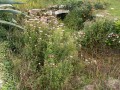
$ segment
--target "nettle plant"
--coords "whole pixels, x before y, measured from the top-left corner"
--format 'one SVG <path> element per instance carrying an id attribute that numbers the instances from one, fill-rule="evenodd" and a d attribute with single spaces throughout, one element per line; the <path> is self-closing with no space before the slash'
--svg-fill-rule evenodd
<path id="1" fill-rule="evenodd" d="M 16 27 L 20 29 L 25 29 L 16 23 L 18 22 L 14 19 L 15 15 L 25 15 L 25 14 L 18 10 L 15 10 L 13 6 L 11 5 L 16 4 L 24 4 L 21 2 L 16 2 L 12 0 L 0 0 L 0 24 L 3 25 L 11 26 Z"/>

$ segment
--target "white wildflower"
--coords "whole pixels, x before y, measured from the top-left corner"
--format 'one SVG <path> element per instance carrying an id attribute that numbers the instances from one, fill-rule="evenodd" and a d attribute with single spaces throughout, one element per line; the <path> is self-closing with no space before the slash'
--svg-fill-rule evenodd
<path id="1" fill-rule="evenodd" d="M 41 38 L 38 39 L 41 40 Z"/>
<path id="2" fill-rule="evenodd" d="M 39 32 L 42 33 L 44 31 L 40 30 Z"/>
<path id="3" fill-rule="evenodd" d="M 70 56 L 70 58 L 73 58 L 73 56 Z"/>
<path id="4" fill-rule="evenodd" d="M 118 42 L 119 44 L 120 42 L 120 41 Z"/>
<path id="5" fill-rule="evenodd" d="M 47 36 L 49 34 L 44 34 Z"/>
<path id="6" fill-rule="evenodd" d="M 114 42 L 116 39 L 111 40 Z"/>
<path id="7" fill-rule="evenodd" d="M 97 64 L 97 61 L 95 60 L 91 61 L 96 64 Z"/>
<path id="8" fill-rule="evenodd" d="M 53 63 L 52 65 L 54 66 L 56 64 Z"/>
<path id="9" fill-rule="evenodd" d="M 85 62 L 88 62 L 88 59 L 85 59 Z"/>
<path id="10" fill-rule="evenodd" d="M 37 27 L 40 29 L 41 29 L 41 27 Z"/>
<path id="11" fill-rule="evenodd" d="M 33 26 L 33 24 L 30 24 L 30 26 Z"/>
<path id="12" fill-rule="evenodd" d="M 82 57 L 83 57 L 82 53 L 81 56 Z"/>

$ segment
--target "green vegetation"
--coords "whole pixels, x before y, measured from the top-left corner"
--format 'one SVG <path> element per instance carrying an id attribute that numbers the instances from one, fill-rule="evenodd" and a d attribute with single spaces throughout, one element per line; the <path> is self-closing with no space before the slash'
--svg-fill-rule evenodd
<path id="1" fill-rule="evenodd" d="M 99 43 L 99 46 L 103 47 L 106 46 L 111 46 L 111 48 L 118 48 L 118 50 L 120 46 L 119 45 L 120 36 L 119 38 L 120 31 L 118 30 L 120 30 L 119 27 L 119 21 L 114 22 L 112 21 L 101 19 L 103 20 L 97 20 L 97 21 L 92 23 L 92 25 L 88 26 L 87 25 L 84 29 L 85 34 L 86 34 L 81 41 L 83 46 L 88 47 L 92 49 L 95 49 L 93 48 L 97 47 L 97 43 Z"/>
<path id="2" fill-rule="evenodd" d="M 8 0 L 9 1 L 5 0 L 4 2 L 3 0 L 0 0 L 0 17 L 1 17 L 0 22 L 1 24 L 10 25 L 21 29 L 24 29 L 21 26 L 17 25 L 18 24 L 12 23 L 13 22 L 13 20 L 16 21 L 14 19 L 15 18 L 15 14 L 22 14 L 22 12 L 21 11 L 15 10 L 11 8 L 13 6 L 8 4 L 21 4 L 20 2 L 13 2 Z M 8 15 L 10 15 L 9 18 Z M 6 18 L 8 19 L 6 20 Z M 7 13 L 7 16 L 6 13 Z M 11 14 L 13 14 L 11 15 Z M 8 17 L 8 18 L 7 17 Z M 6 21 L 5 20 L 6 20 Z"/>
<path id="3" fill-rule="evenodd" d="M 120 3 L 116 0 L 113 4 L 110 0 L 109 1 L 97 0 L 90 1 L 84 0 L 86 1 L 76 0 L 63 0 L 65 1 L 60 0 L 56 1 L 57 0 L 30 0 L 28 1 L 22 0 L 22 2 L 27 2 L 24 4 L 19 2 L 15 2 L 22 5 L 14 5 L 21 10 L 19 11 L 13 10 L 11 15 L 11 11 L 4 9 L 4 12 L 0 13 L 1 20 L 4 20 L 0 26 L 0 68 L 0 78 L 1 76 L 1 72 L 4 72 L 2 76 L 5 76 L 1 79 L 4 81 L 1 90 L 84 90 L 85 85 L 94 85 L 94 90 L 111 90 L 107 85 L 107 81 L 110 77 L 120 80 L 120 55 L 119 57 L 120 49 L 120 20 L 113 19 L 113 15 L 117 17 L 120 15 L 117 11 L 113 11 L 114 13 L 109 17 L 98 17 L 94 15 L 98 12 L 102 12 L 106 11 L 111 12 L 111 7 L 115 8 L 115 3 L 116 3 Z M 49 22 L 44 22 L 45 20 L 40 21 L 43 17 L 47 18 L 52 16 L 47 15 L 37 16 L 40 19 L 30 20 L 32 16 L 28 17 L 24 17 L 18 14 L 23 10 L 24 12 L 28 9 L 39 8 L 44 8 L 50 5 L 56 5 L 55 4 L 62 5 L 66 5 L 66 9 L 71 11 L 66 15 L 65 20 L 61 20 L 54 17 L 56 23 L 54 20 Z M 8 3 L 14 3 L 13 1 Z M 1 0 L 0 3 L 3 4 Z M 116 4 L 117 8 L 118 4 Z M 24 26 L 22 27 L 18 25 Z"/>
<path id="4" fill-rule="evenodd" d="M 93 14 L 92 9 L 92 5 L 88 2 L 81 3 L 83 2 L 81 1 L 76 3 L 73 2 L 72 5 L 69 6 L 71 6 L 70 11 L 71 12 L 67 15 L 65 20 L 64 21 L 65 24 L 70 28 L 74 30 L 79 30 L 83 28 L 83 26 L 84 28 L 83 23 L 88 20 L 92 20 L 93 18 L 92 12 Z"/>

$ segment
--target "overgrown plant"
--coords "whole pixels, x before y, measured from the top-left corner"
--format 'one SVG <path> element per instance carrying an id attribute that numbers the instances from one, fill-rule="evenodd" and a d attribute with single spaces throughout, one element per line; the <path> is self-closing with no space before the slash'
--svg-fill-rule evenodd
<path id="1" fill-rule="evenodd" d="M 85 36 L 79 39 L 82 39 L 81 42 L 83 46 L 88 47 L 92 49 L 98 46 L 99 48 L 100 46 L 104 47 L 108 46 L 108 47 L 110 46 L 112 48 L 119 48 L 119 38 L 120 40 L 119 33 L 119 24 L 116 24 L 118 23 L 111 20 L 108 20 L 102 19 L 100 20 L 95 20 L 97 21 L 91 24 L 93 25 L 86 26 L 83 30 L 84 33 L 85 31 Z"/>
<path id="2" fill-rule="evenodd" d="M 114 55 L 110 51 L 111 57 L 109 61 L 108 48 L 105 53 L 101 58 L 96 50 L 103 50 L 104 46 L 107 47 L 117 48 L 116 51 L 119 47 L 119 37 L 120 23 L 119 21 L 115 22 L 108 20 L 103 20 L 105 19 L 99 20 L 89 21 L 89 19 L 92 19 L 92 9 L 91 5 L 89 6 L 90 3 L 83 4 L 83 2 L 78 3 L 74 3 L 72 8 L 66 7 L 70 9 L 70 16 L 66 18 L 66 21 L 71 21 L 66 23 L 70 29 L 62 26 L 56 26 L 52 23 L 48 24 L 49 23 L 42 23 L 38 20 L 33 21 L 25 20 L 26 29 L 21 32 L 16 28 L 11 30 L 13 31 L 9 35 L 9 45 L 11 49 L 8 49 L 7 60 L 5 60 L 4 64 L 9 72 L 8 76 L 9 78 L 4 86 L 3 90 L 10 90 L 8 89 L 15 90 L 83 90 L 84 86 L 94 84 L 96 90 L 102 89 L 106 89 L 105 84 L 108 77 L 113 77 L 118 78 L 120 77 L 119 72 L 120 68 L 119 61 L 119 55 Z M 43 0 L 31 0 L 32 4 L 35 4 L 35 1 L 39 2 Z M 82 27 L 82 26 L 85 21 L 88 25 Z M 91 53 L 86 51 L 90 49 Z M 74 32 L 73 30 L 80 30 Z M 56 1 L 52 0 L 51 3 Z M 46 18 L 50 16 L 45 16 Z M 115 58 L 111 56 L 116 56 Z M 65 1 L 71 1 L 67 0 Z M 60 0 L 59 1 L 63 2 Z"/>
<path id="3" fill-rule="evenodd" d="M 92 6 L 90 2 L 75 2 L 77 3 L 72 3 L 70 8 L 70 12 L 66 17 L 64 21 L 65 25 L 72 29 L 77 30 L 77 31 L 83 28 L 84 26 L 84 24 L 83 23 L 88 20 L 92 20 L 93 19 L 92 10 Z"/>
<path id="4" fill-rule="evenodd" d="M 0 27 L 1 27 L 0 30 L 0 40 L 6 40 L 7 38 L 6 39 L 7 33 L 7 32 L 5 28 L 1 26 Z"/>
<path id="5" fill-rule="evenodd" d="M 103 3 L 99 2 L 98 2 L 94 4 L 94 8 L 98 10 L 99 9 L 103 10 L 104 8 L 105 10 L 105 5 Z"/>
<path id="6" fill-rule="evenodd" d="M 17 15 L 26 15 L 24 14 L 20 11 L 16 10 L 14 10 L 14 6 L 13 8 L 12 4 L 24 4 L 20 2 L 17 2 L 9 0 L 0 0 L 0 40 L 2 37 L 2 40 L 8 40 L 9 43 L 10 41 L 10 37 L 11 39 L 10 33 L 13 33 L 14 30 L 12 29 L 16 29 L 17 32 L 19 30 L 17 29 L 22 30 L 24 29 L 22 26 L 18 25 L 17 21 L 15 20 L 17 17 Z M 10 55 L 7 55 L 8 52 L 7 51 L 8 47 L 7 49 L 8 43 L 6 43 L 7 45 L 5 47 L 5 56 L 4 54 L 5 60 L 2 61 L 4 62 L 2 62 L 4 66 L 4 74 L 5 72 L 4 77 L 4 83 L 2 89 L 3 90 L 8 90 L 13 89 L 11 90 L 16 90 L 15 83 L 16 81 L 13 74 L 13 70 L 12 72 L 14 66 L 12 61 L 9 56 Z"/>
<path id="7" fill-rule="evenodd" d="M 15 77 L 18 78 L 18 82 L 15 83 L 18 84 L 19 82 L 18 90 L 20 89 L 21 90 L 32 88 L 32 90 L 37 89 L 35 90 L 44 89 L 53 89 L 62 88 L 66 79 L 72 74 L 73 68 L 72 61 L 74 57 L 74 54 L 77 53 L 75 42 L 73 38 L 71 33 L 66 31 L 62 29 L 54 29 L 52 30 L 47 27 L 41 26 L 43 27 L 37 27 L 33 25 L 35 27 L 31 27 L 28 23 L 28 25 L 24 31 L 22 33 L 18 35 L 17 31 L 14 30 L 12 37 L 11 43 L 14 43 L 15 47 L 16 46 L 19 53 L 15 54 L 12 52 L 10 57 L 14 57 L 14 55 L 20 58 L 17 60 L 12 60 L 15 66 L 14 67 L 16 68 L 13 68 Z M 34 85 L 31 84 L 34 83 Z"/>

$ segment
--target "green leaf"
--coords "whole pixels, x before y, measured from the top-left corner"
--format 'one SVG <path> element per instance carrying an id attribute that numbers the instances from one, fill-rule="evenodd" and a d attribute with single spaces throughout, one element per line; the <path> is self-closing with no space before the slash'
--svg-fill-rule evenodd
<path id="1" fill-rule="evenodd" d="M 12 7 L 14 7 L 10 4 L 0 4 L 0 8 Z"/>
<path id="2" fill-rule="evenodd" d="M 13 1 L 9 0 L 0 0 L 0 4 L 23 4 L 25 3 Z"/>
<path id="3" fill-rule="evenodd" d="M 0 9 L 0 13 L 5 13 L 3 12 L 9 13 L 18 14 L 27 15 L 21 12 L 21 11 L 10 9 Z"/>
<path id="4" fill-rule="evenodd" d="M 3 24 L 8 25 L 19 28 L 20 29 L 24 30 L 24 28 L 16 24 L 2 20 L 0 20 L 0 23 Z"/>

